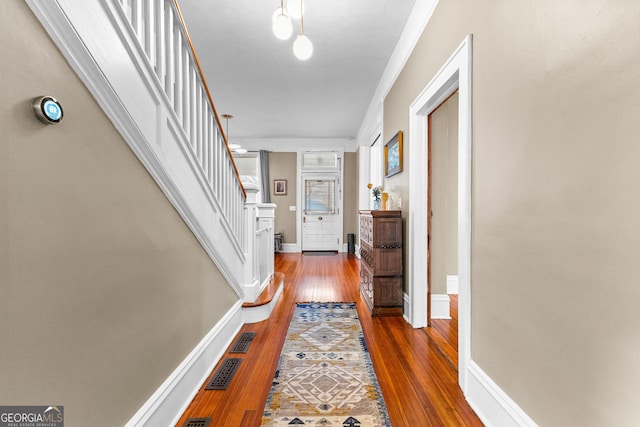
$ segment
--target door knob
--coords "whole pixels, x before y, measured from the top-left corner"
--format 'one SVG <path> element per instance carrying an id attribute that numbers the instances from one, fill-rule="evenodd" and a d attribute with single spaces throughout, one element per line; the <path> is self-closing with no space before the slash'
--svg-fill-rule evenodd
<path id="1" fill-rule="evenodd" d="M 320 216 L 318 218 L 319 221 L 323 220 L 323 218 L 324 217 Z"/>

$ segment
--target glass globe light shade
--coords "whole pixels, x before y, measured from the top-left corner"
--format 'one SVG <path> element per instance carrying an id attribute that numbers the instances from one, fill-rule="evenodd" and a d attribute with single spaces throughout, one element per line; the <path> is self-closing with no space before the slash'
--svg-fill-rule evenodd
<path id="1" fill-rule="evenodd" d="M 313 52 L 313 46 L 310 40 L 307 36 L 303 35 L 298 35 L 293 45 L 293 50 L 294 54 L 298 59 L 302 60 L 306 60 L 310 58 Z"/>
<path id="2" fill-rule="evenodd" d="M 247 153 L 247 149 L 242 148 L 234 149 L 235 153 L 242 154 Z"/>
<path id="3" fill-rule="evenodd" d="M 296 19 L 300 19 L 300 17 L 304 14 L 305 10 L 305 6 L 303 2 L 302 3 L 302 8 L 301 5 L 301 1 L 299 0 L 289 0 L 287 4 L 287 9 L 289 10 L 289 14 L 291 18 Z"/>
<path id="4" fill-rule="evenodd" d="M 293 31 L 292 23 L 290 17 L 286 13 L 286 9 L 278 8 L 275 12 L 272 19 L 274 36 L 281 40 L 285 40 L 289 39 Z"/>
<path id="5" fill-rule="evenodd" d="M 234 150 L 242 147 L 238 144 L 233 144 L 233 143 L 228 145 L 229 149 Z"/>

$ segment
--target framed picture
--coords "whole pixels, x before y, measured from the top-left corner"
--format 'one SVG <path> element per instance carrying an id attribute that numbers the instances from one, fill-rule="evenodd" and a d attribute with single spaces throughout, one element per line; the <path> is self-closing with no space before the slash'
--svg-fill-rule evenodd
<path id="1" fill-rule="evenodd" d="M 281 179 L 275 179 L 274 182 L 274 195 L 286 195 L 287 193 L 287 180 Z"/>
<path id="2" fill-rule="evenodd" d="M 390 141 L 385 144 L 384 151 L 384 163 L 385 177 L 390 177 L 398 173 L 402 172 L 403 166 L 403 151 L 402 147 L 403 141 L 403 131 L 398 131 L 394 137 Z"/>

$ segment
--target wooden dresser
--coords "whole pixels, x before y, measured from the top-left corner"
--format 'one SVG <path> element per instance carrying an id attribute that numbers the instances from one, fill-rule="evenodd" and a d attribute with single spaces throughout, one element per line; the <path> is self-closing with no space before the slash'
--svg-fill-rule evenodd
<path id="1" fill-rule="evenodd" d="M 360 282 L 360 290 L 373 316 L 402 315 L 403 311 L 403 278 L 402 227 L 401 210 L 393 211 L 360 211 L 360 253 L 361 257 Z"/>

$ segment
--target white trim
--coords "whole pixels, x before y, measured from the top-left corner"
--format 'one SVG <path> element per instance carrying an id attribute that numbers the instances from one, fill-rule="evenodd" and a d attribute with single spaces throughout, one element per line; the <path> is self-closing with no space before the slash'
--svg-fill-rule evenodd
<path id="1" fill-rule="evenodd" d="M 355 254 L 358 259 L 361 259 L 360 251 L 360 247 L 359 243 L 356 243 L 355 246 Z"/>
<path id="2" fill-rule="evenodd" d="M 299 253 L 301 252 L 300 245 L 296 243 L 283 243 L 282 246 L 282 253 Z"/>
<path id="3" fill-rule="evenodd" d="M 272 152 L 296 152 L 301 149 L 306 149 L 313 150 L 322 147 L 329 151 L 355 152 L 358 148 L 355 140 L 351 138 L 238 138 L 234 137 L 234 142 L 239 144 L 250 151 L 265 150 Z"/>
<path id="4" fill-rule="evenodd" d="M 377 136 L 382 134 L 383 118 L 383 98 L 377 98 L 377 92 L 372 99 L 365 116 L 362 122 L 356 139 L 357 145 L 361 148 L 369 148 L 371 144 L 377 137 Z M 383 84 L 381 80 L 379 86 Z"/>
<path id="5" fill-rule="evenodd" d="M 411 300 L 408 294 L 403 292 L 403 317 L 407 323 L 411 323 L 410 321 L 409 314 L 411 311 Z"/>
<path id="6" fill-rule="evenodd" d="M 437 5 L 440 0 L 416 0 L 402 33 L 391 55 L 362 121 L 356 139 L 359 146 L 368 146 L 376 135 L 382 133 L 383 101 L 402 70 L 430 19 Z"/>
<path id="7" fill-rule="evenodd" d="M 338 182 L 338 212 L 335 216 L 337 226 L 335 230 L 335 235 L 337 242 L 333 248 L 326 249 L 340 251 L 343 244 L 344 210 L 344 150 L 340 148 L 338 149 L 331 149 L 314 147 L 314 149 L 299 149 L 297 152 L 297 167 L 296 176 L 297 184 L 296 205 L 296 233 L 298 245 L 301 252 L 304 242 L 303 223 L 304 209 L 302 204 L 304 203 L 304 190 L 303 180 L 308 176 L 317 179 L 331 179 L 335 178 Z M 339 162 L 339 169 L 316 170 L 314 169 L 303 169 L 303 154 L 310 152 L 334 152 L 338 154 Z"/>
<path id="8" fill-rule="evenodd" d="M 242 298 L 241 274 L 245 258 L 220 207 L 219 201 L 207 185 L 195 162 L 195 155 L 180 126 L 167 98 L 137 44 L 132 45 L 129 25 L 115 11 L 113 1 L 82 0 L 48 1 L 28 0 L 29 6 L 79 77 L 84 83 L 116 128 L 180 215 L 238 296 Z M 135 72 L 123 79 L 122 69 L 117 67 L 131 67 Z M 119 57 L 116 65 L 112 57 Z M 94 28 L 102 28 L 99 33 Z M 108 51 L 103 46 L 111 46 Z"/>
<path id="9" fill-rule="evenodd" d="M 425 165 L 427 158 L 428 115 L 454 92 L 459 90 L 458 185 L 458 249 L 459 297 L 459 383 L 464 393 L 467 388 L 467 365 L 471 357 L 471 328 L 470 319 L 471 303 L 470 273 L 471 253 L 471 149 L 472 143 L 471 120 L 472 36 L 468 35 L 411 105 L 410 110 L 410 126 L 409 145 L 410 159 L 409 180 L 412 184 L 409 188 L 409 197 L 410 203 L 408 222 L 408 248 L 407 253 L 408 287 L 411 303 L 408 315 L 411 324 L 416 328 L 427 326 L 427 285 L 424 279 L 427 277 L 427 265 L 424 261 L 427 257 L 427 202 L 428 174 Z"/>
<path id="10" fill-rule="evenodd" d="M 450 298 L 448 294 L 431 294 L 431 319 L 451 319 L 450 314 Z"/>
<path id="11" fill-rule="evenodd" d="M 472 359 L 468 365 L 468 371 L 469 375 L 468 384 L 468 389 L 466 395 L 467 400 L 478 416 L 487 427 L 537 427 L 536 423 L 473 361 Z"/>
<path id="12" fill-rule="evenodd" d="M 447 275 L 447 294 L 451 295 L 452 294 L 458 295 L 459 291 L 459 280 L 458 275 Z"/>
<path id="13" fill-rule="evenodd" d="M 240 299 L 200 342 L 127 423 L 124 427 L 175 425 L 215 366 L 242 326 L 242 303 Z"/>
<path id="14" fill-rule="evenodd" d="M 358 191 L 358 210 L 368 210 L 370 207 L 370 202 L 371 194 L 365 183 L 369 183 L 370 171 L 370 146 L 360 146 L 358 150 L 358 184 L 359 182 Z"/>

